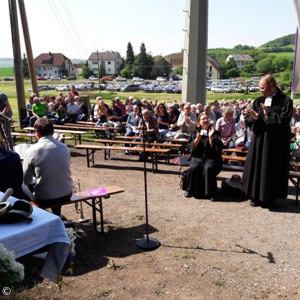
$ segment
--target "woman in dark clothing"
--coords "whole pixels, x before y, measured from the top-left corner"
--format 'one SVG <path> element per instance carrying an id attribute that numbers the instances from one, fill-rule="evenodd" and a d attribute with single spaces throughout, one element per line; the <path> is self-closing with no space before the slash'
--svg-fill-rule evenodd
<path id="1" fill-rule="evenodd" d="M 248 124 L 253 131 L 250 147 L 248 152 L 243 174 L 242 189 L 251 200 L 250 205 L 255 206 L 270 207 L 277 198 L 286 198 L 288 189 L 289 159 L 290 161 L 290 138 L 291 134 L 290 127 L 290 122 L 293 111 L 293 104 L 291 99 L 286 96 L 277 88 L 277 84 L 275 78 L 270 74 L 261 78 L 259 85 L 262 96 L 257 98 L 254 102 L 250 114 L 246 120 Z"/>
<path id="2" fill-rule="evenodd" d="M 222 143 L 219 132 L 215 130 L 215 127 L 210 126 L 208 116 L 202 113 L 199 118 L 197 131 L 192 132 L 190 138 L 191 161 L 189 169 L 183 173 L 183 184 L 182 188 L 185 192 L 185 197 L 204 198 L 209 198 L 214 201 L 217 193 L 217 181 L 216 177 L 222 169 Z"/>
<path id="3" fill-rule="evenodd" d="M 162 138 L 164 138 L 169 129 L 169 125 L 170 123 L 169 119 L 169 115 L 165 106 L 164 103 L 159 103 L 155 108 L 155 116 L 157 120 L 159 128 L 159 132 Z"/>
<path id="4" fill-rule="evenodd" d="M 12 196 L 21 199 L 29 199 L 24 193 L 22 188 L 23 178 L 23 172 L 21 160 L 19 155 L 12 151 L 5 150 L 0 148 L 0 191 L 5 192 L 8 188 L 12 188 L 13 192 Z"/>

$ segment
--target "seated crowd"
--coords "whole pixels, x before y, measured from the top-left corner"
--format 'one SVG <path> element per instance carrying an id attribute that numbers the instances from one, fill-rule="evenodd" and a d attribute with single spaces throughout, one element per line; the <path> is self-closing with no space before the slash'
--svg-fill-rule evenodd
<path id="1" fill-rule="evenodd" d="M 145 99 L 139 100 L 129 97 L 124 104 L 119 97 L 111 100 L 110 105 L 106 104 L 101 96 L 97 97 L 89 115 L 87 107 L 73 88 L 67 98 L 61 93 L 56 97 L 42 97 L 32 94 L 26 107 L 27 111 L 27 123 L 31 126 L 35 126 L 35 131 L 39 133 L 39 140 L 56 143 L 51 137 L 53 130 L 52 123 L 60 124 L 82 120 L 94 122 L 95 126 L 114 127 L 120 127 L 126 122 L 126 128 L 125 137 L 136 136 L 149 142 L 162 141 L 183 138 L 189 140 L 190 152 L 192 156 L 191 167 L 187 173 L 182 187 L 186 192 L 186 197 L 207 197 L 214 198 L 216 191 L 216 185 L 212 183 L 221 169 L 222 161 L 222 148 L 239 148 L 244 151 L 249 148 L 252 133 L 247 123 L 247 119 L 252 103 L 252 99 L 244 99 L 237 102 L 234 98 L 230 101 L 223 99 L 206 105 L 186 103 L 149 101 Z M 290 124 L 293 135 L 300 134 L 300 106 L 296 106 Z M 69 199 L 70 195 L 71 184 L 69 182 L 67 190 L 63 190 L 60 194 L 52 196 L 51 199 Z M 30 185 L 31 177 L 27 170 L 33 169 L 28 167 L 25 171 L 26 184 Z M 0 161 L 4 163 L 9 154 L 3 150 L 0 156 Z M 200 179 L 204 182 L 201 189 L 195 189 L 196 184 Z M 14 188 L 16 196 L 20 196 L 22 192 L 18 186 Z M 20 170 L 20 159 L 14 156 L 14 160 Z M 61 151 L 65 151 L 65 157 L 69 157 L 69 152 L 63 146 Z M 0 189 L 4 192 L 8 185 L 4 184 Z M 43 194 L 36 199 L 48 199 Z M 50 127 L 48 131 L 44 134 L 44 128 Z M 27 157 L 23 164 L 27 166 Z M 45 119 L 52 120 L 48 124 Z M 202 175 L 198 178 L 199 171 Z M 19 185 L 23 182 L 19 179 Z M 58 208 L 57 214 L 61 213 Z"/>

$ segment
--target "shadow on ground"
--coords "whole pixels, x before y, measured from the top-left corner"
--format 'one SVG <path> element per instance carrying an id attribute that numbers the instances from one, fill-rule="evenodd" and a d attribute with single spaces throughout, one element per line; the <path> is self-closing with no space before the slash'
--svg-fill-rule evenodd
<path id="1" fill-rule="evenodd" d="M 143 252 L 143 251 L 136 247 L 136 241 L 144 237 L 146 230 L 146 225 L 144 224 L 137 226 L 125 228 L 117 227 L 113 226 L 108 223 L 105 226 L 105 231 L 104 236 L 94 230 L 91 223 L 86 224 L 78 224 L 77 227 L 81 233 L 75 242 L 76 244 L 76 256 L 75 256 L 73 269 L 74 271 L 73 276 L 78 276 L 107 266 L 108 262 L 108 257 L 113 257 L 120 258 L 129 256 Z M 149 233 L 157 232 L 156 228 L 149 226 Z"/>

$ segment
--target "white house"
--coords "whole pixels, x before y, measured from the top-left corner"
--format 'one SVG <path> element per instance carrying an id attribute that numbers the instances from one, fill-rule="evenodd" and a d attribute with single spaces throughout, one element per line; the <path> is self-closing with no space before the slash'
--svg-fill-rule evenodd
<path id="1" fill-rule="evenodd" d="M 120 52 L 109 51 L 105 51 L 107 52 L 94 52 L 89 56 L 88 61 L 89 68 L 91 69 L 96 76 L 98 76 L 98 65 L 99 63 L 99 67 L 104 64 L 105 70 L 105 74 L 108 75 L 116 75 L 120 74 L 120 68 L 122 64 L 122 59 L 119 53 Z"/>
<path id="2" fill-rule="evenodd" d="M 68 76 L 68 74 L 71 74 L 76 72 L 76 70 L 70 59 L 60 53 L 54 53 L 48 52 L 50 53 L 43 53 L 36 57 L 33 62 L 35 68 L 35 72 L 37 76 L 47 77 L 49 78 L 53 76 L 58 76 L 62 78 L 64 76 Z"/>
<path id="3" fill-rule="evenodd" d="M 207 56 L 207 79 L 210 80 L 220 79 L 220 67 L 216 60 L 214 59 L 208 55 Z"/>
<path id="4" fill-rule="evenodd" d="M 244 54 L 246 55 L 240 54 L 231 54 L 226 58 L 226 62 L 229 62 L 230 59 L 233 59 L 236 64 L 238 69 L 242 70 L 244 69 L 244 65 L 249 62 L 254 62 L 254 60 L 250 55 Z"/>

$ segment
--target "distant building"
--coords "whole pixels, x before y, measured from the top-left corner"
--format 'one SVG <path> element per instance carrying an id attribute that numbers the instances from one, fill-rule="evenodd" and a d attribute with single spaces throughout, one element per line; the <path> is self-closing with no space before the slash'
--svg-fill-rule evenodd
<path id="1" fill-rule="evenodd" d="M 176 68 L 178 66 L 183 65 L 183 54 L 181 53 L 175 53 L 170 55 L 169 55 L 167 59 L 167 61 L 174 67 L 172 68 Z"/>
<path id="2" fill-rule="evenodd" d="M 208 54 L 207 57 L 207 79 L 210 80 L 220 79 L 220 67 L 216 60 L 215 60 L 211 57 Z M 174 70 L 177 66 L 183 65 L 183 54 L 181 53 L 176 53 L 170 55 L 167 60 L 173 67 Z"/>
<path id="3" fill-rule="evenodd" d="M 220 79 L 220 67 L 216 60 L 211 57 L 208 54 L 207 57 L 207 79 L 209 80 L 213 80 Z"/>
<path id="4" fill-rule="evenodd" d="M 35 67 L 35 72 L 37 76 L 47 77 L 49 78 L 53 76 L 57 76 L 63 78 L 63 76 L 68 76 L 68 74 L 76 74 L 76 70 L 70 59 L 60 53 L 54 53 L 48 52 L 50 53 L 43 53 L 36 57 L 33 62 Z"/>
<path id="5" fill-rule="evenodd" d="M 105 51 L 107 52 L 94 52 L 89 56 L 88 61 L 89 68 L 93 71 L 94 75 L 98 76 L 98 62 L 100 68 L 101 64 L 105 69 L 105 74 L 108 75 L 116 75 L 120 74 L 120 68 L 122 64 L 122 59 L 119 52 L 109 51 Z"/>
<path id="6" fill-rule="evenodd" d="M 241 70 L 243 70 L 246 63 L 250 62 L 254 62 L 254 60 L 250 55 L 244 54 L 246 55 L 238 54 L 231 54 L 226 58 L 226 62 L 229 62 L 230 59 L 233 59 L 236 64 L 238 69 Z"/>
<path id="7" fill-rule="evenodd" d="M 75 70 L 74 74 L 79 75 L 81 75 L 83 70 L 83 65 L 81 64 L 73 64 L 73 65 L 75 69 Z"/>

